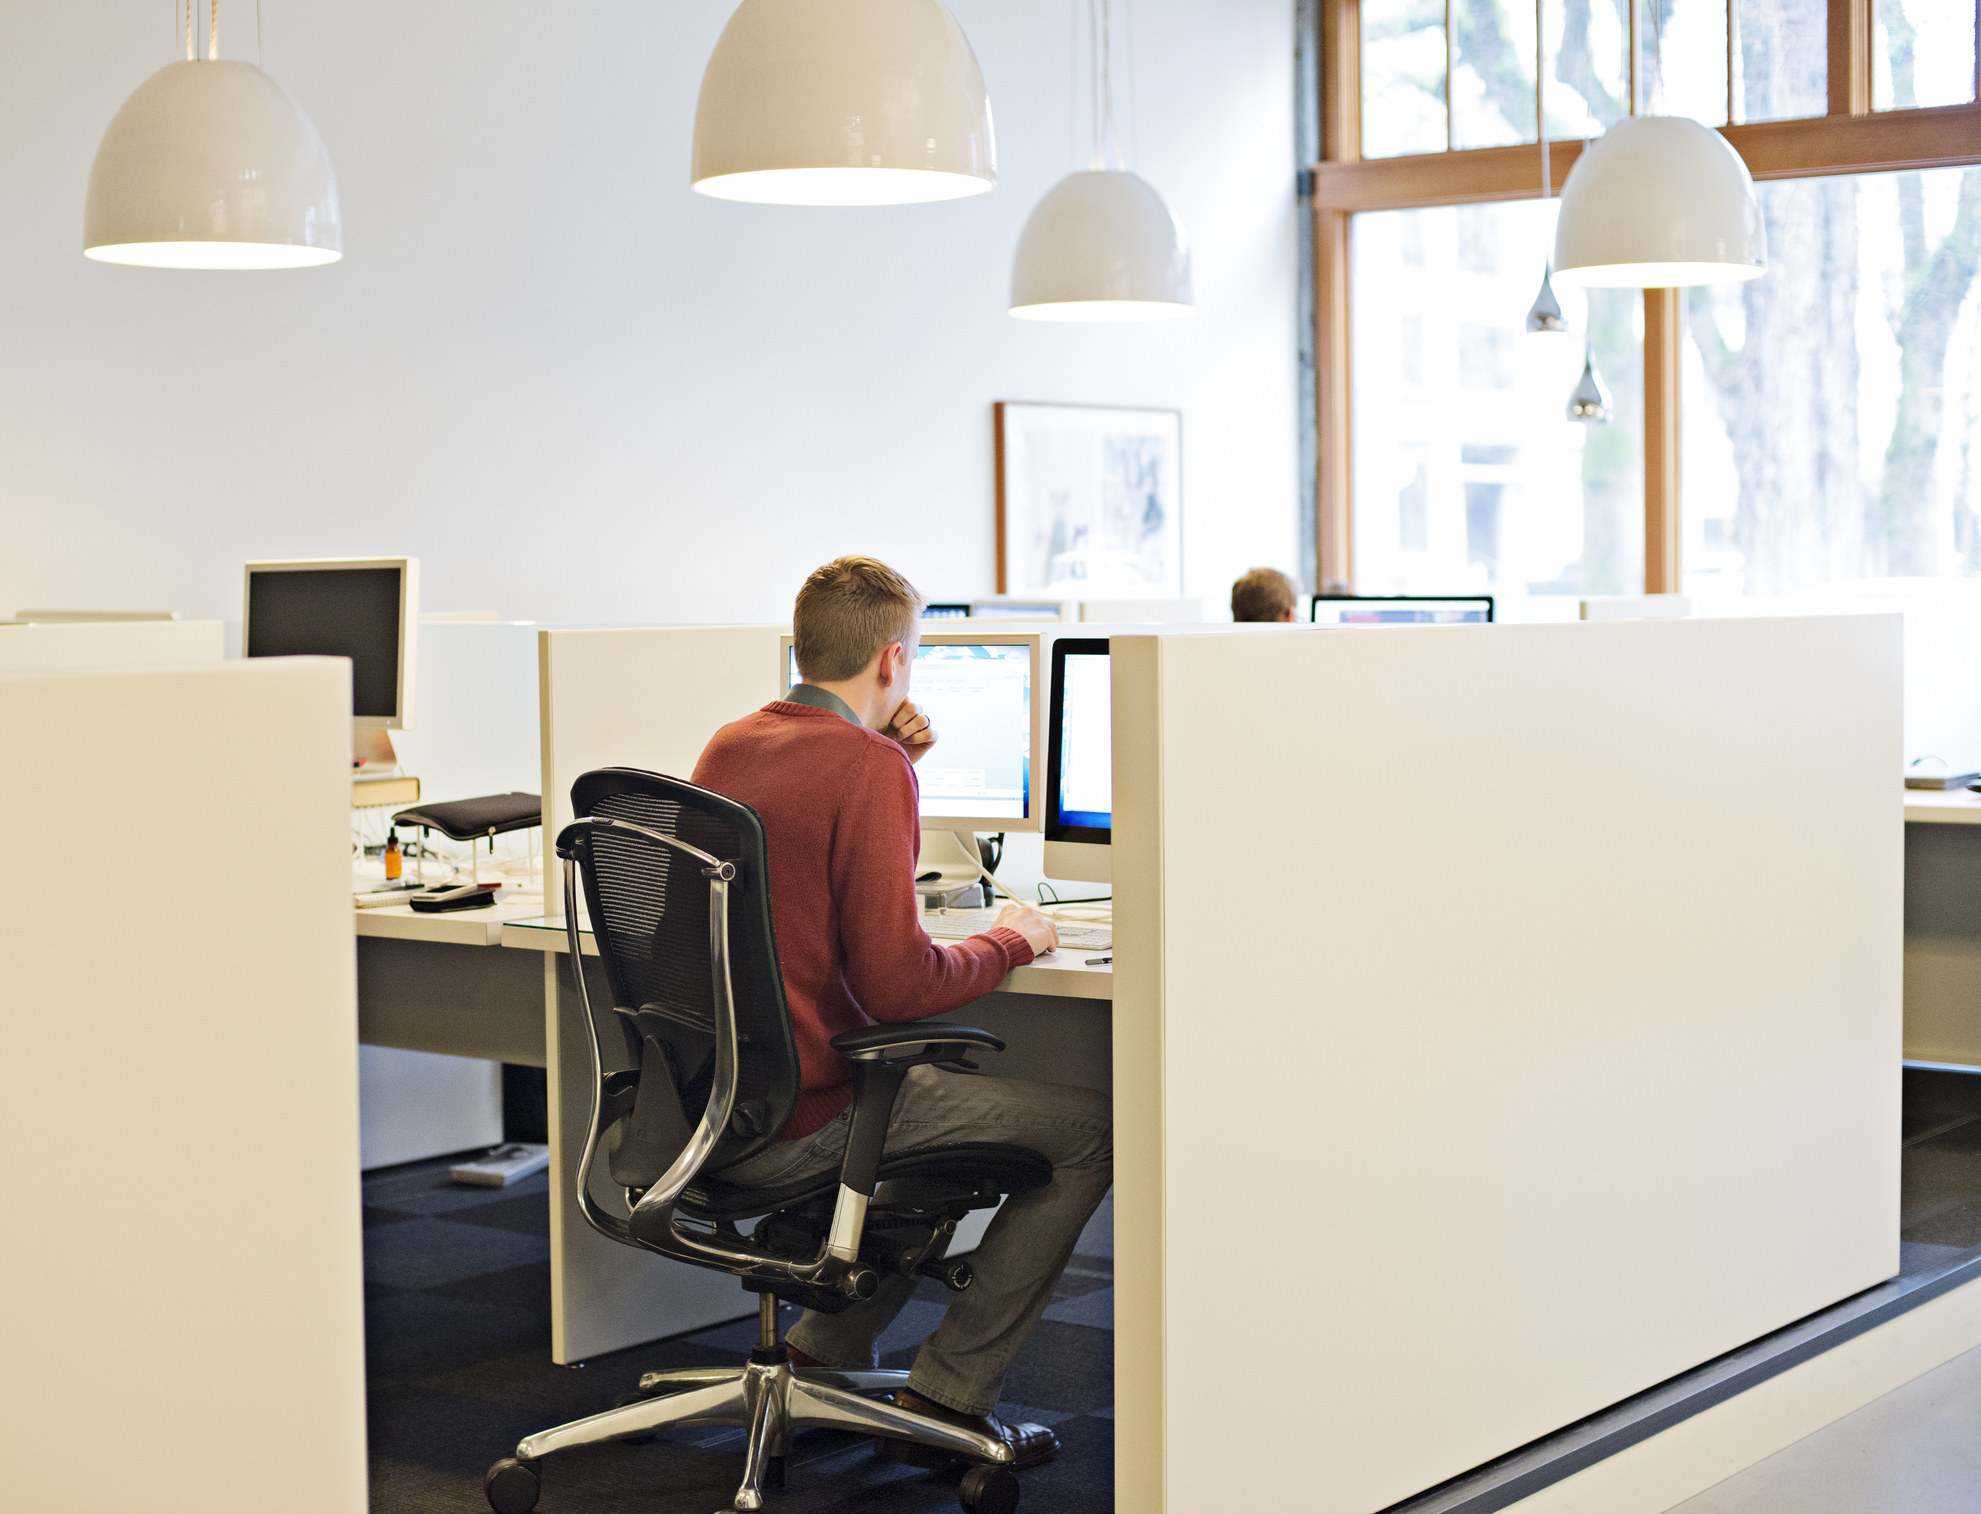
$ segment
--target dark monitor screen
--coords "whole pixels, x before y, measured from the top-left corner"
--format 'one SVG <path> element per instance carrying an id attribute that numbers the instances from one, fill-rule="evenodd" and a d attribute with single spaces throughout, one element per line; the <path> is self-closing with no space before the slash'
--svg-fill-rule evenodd
<path id="1" fill-rule="evenodd" d="M 1108 641 L 1104 638 L 1060 638 L 1053 643 L 1048 713 L 1047 786 L 1045 801 L 1045 838 L 1050 841 L 1106 845 L 1111 842 L 1111 673 Z"/>
<path id="2" fill-rule="evenodd" d="M 386 567 L 312 569 L 259 569 L 248 573 L 245 655 L 251 657 L 309 655 L 348 657 L 352 663 L 353 716 L 389 718 L 398 717 L 402 584 L 402 570 Z"/>
<path id="3" fill-rule="evenodd" d="M 1312 619 L 1316 624 L 1351 625 L 1434 624 L 1491 623 L 1494 619 L 1494 599 L 1491 595 L 1407 596 L 1315 595 L 1312 602 Z"/>

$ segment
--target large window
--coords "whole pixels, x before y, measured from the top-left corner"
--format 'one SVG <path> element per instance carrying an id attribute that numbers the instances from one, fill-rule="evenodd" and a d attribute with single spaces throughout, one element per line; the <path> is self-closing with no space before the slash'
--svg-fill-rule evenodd
<path id="1" fill-rule="evenodd" d="M 1981 168 L 1779 181 L 1759 185 L 1770 245 L 1769 276 L 1744 286 L 1690 292 L 1684 334 L 1684 587 L 1692 594 L 1788 595 L 1822 586 L 1891 578 L 1981 576 Z"/>
<path id="2" fill-rule="evenodd" d="M 1321 0 L 1324 155 L 1314 174 L 1318 468 L 1316 534 L 1321 582 L 1373 591 L 1443 592 L 1486 587 L 1508 596 L 1676 591 L 1754 599 L 1861 584 L 1981 578 L 1981 104 L 1977 104 L 1976 0 L 1542 0 L 1540 12 L 1518 0 Z M 1571 334 L 1530 336 L 1522 328 L 1550 247 L 1554 206 L 1541 201 L 1543 155 L 1537 140 L 1537 63 L 1542 67 L 1553 185 L 1558 190 L 1580 146 L 1632 109 L 1690 116 L 1722 130 L 1756 176 L 1770 244 L 1766 278 L 1710 291 L 1560 292 Z M 1611 396 L 1607 425 L 1576 424 L 1563 411 L 1587 354 Z"/>
<path id="3" fill-rule="evenodd" d="M 1552 212 L 1537 201 L 1368 213 L 1356 219 L 1353 245 L 1356 582 L 1364 592 L 1633 593 L 1642 576 L 1641 303 L 1625 291 L 1594 291 L 1588 301 L 1564 291 L 1575 334 L 1531 335 L 1523 328 L 1552 232 Z M 1565 407 L 1586 360 L 1583 334 L 1592 339 L 1595 370 L 1608 376 L 1612 415 L 1607 425 L 1571 421 Z"/>

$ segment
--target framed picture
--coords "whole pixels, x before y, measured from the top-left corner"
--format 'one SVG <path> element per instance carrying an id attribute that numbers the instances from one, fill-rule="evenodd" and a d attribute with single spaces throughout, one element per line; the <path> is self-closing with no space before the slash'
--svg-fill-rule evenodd
<path id="1" fill-rule="evenodd" d="M 997 592 L 1068 597 L 1182 596 L 1181 414 L 1178 410 L 998 401 L 994 406 L 996 493 Z"/>

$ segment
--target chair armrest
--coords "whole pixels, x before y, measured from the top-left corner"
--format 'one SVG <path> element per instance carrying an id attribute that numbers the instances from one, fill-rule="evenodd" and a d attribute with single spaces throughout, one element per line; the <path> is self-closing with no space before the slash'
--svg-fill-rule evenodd
<path id="1" fill-rule="evenodd" d="M 980 1029 L 955 1025 L 908 1022 L 897 1024 L 877 1024 L 842 1033 L 832 1038 L 830 1044 L 833 1049 L 850 1058 L 870 1057 L 875 1054 L 922 1044 L 953 1046 L 979 1046 L 1001 1052 L 1006 1045 L 999 1037 Z M 954 1053 L 938 1060 L 952 1060 Z"/>
<path id="2" fill-rule="evenodd" d="M 893 1104 L 907 1072 L 914 1066 L 958 1062 L 971 1045 L 1002 1052 L 1006 1043 L 989 1032 L 970 1027 L 912 1023 L 868 1026 L 833 1037 L 831 1047 L 853 1060 L 854 1096 L 851 1125 L 842 1163 L 841 1184 L 864 1198 L 873 1194 Z"/>

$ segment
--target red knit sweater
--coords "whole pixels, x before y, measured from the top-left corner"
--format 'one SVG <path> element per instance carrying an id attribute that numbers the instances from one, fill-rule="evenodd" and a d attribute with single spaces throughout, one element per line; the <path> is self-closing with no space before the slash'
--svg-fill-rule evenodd
<path id="1" fill-rule="evenodd" d="M 829 710 L 779 700 L 717 732 L 696 765 L 693 782 L 752 806 L 765 824 L 776 942 L 802 1071 L 802 1092 L 783 1139 L 807 1136 L 833 1119 L 851 1100 L 851 1064 L 829 1047 L 832 1036 L 873 1023 L 917 1020 L 959 1007 L 994 989 L 1011 968 L 1033 960 L 1024 937 L 1004 927 L 951 946 L 936 946 L 920 926 L 913 882 L 919 848 L 918 781 L 902 746 Z"/>

